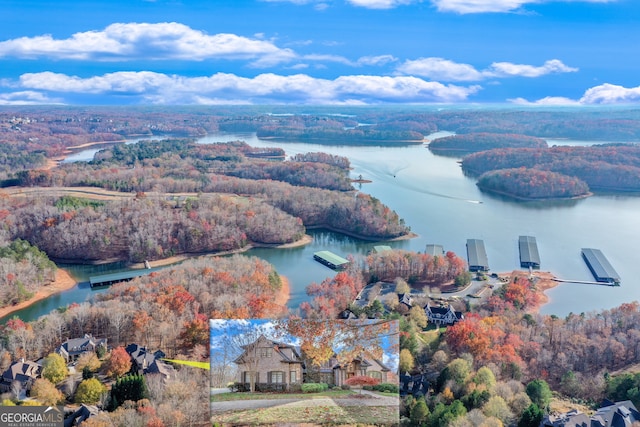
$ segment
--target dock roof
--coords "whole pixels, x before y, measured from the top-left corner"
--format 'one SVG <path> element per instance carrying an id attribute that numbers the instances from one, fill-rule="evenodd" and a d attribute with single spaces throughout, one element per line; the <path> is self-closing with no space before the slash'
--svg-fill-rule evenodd
<path id="1" fill-rule="evenodd" d="M 349 263 L 349 261 L 329 251 L 320 251 L 314 253 L 314 256 L 321 258 L 330 263 L 336 266 L 344 265 Z"/>
<path id="2" fill-rule="evenodd" d="M 586 261 L 596 280 L 602 282 L 620 282 L 620 278 L 618 274 L 601 251 L 599 249 L 589 248 L 582 248 L 582 254 Z"/>
<path id="3" fill-rule="evenodd" d="M 520 260 L 521 264 L 534 264 L 538 266 L 540 265 L 540 259 L 537 245 L 536 238 L 532 236 L 519 236 L 519 244 Z"/>
<path id="4" fill-rule="evenodd" d="M 480 268 L 487 271 L 489 267 L 488 260 L 483 240 L 477 239 L 467 239 L 467 254 L 469 266 L 471 268 Z"/>
<path id="5" fill-rule="evenodd" d="M 152 272 L 161 269 L 156 267 L 157 268 L 146 269 L 142 269 L 130 270 L 121 272 L 102 275 L 92 276 L 89 278 L 90 286 L 99 286 L 102 284 L 107 284 L 130 280 L 134 278 L 140 277 L 151 273 Z"/>
<path id="6" fill-rule="evenodd" d="M 373 251 L 376 253 L 380 253 L 390 251 L 392 251 L 392 249 L 390 246 L 384 245 L 377 245 L 373 247 Z"/>
<path id="7" fill-rule="evenodd" d="M 444 254 L 444 249 L 442 245 L 432 244 L 427 244 L 426 247 L 425 253 L 429 254 L 433 256 L 443 256 Z"/>

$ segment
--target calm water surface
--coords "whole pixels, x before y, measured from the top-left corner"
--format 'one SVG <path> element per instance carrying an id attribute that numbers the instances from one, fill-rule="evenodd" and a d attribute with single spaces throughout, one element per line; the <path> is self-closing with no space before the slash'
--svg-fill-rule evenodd
<path id="1" fill-rule="evenodd" d="M 543 270 L 552 272 L 560 278 L 589 281 L 594 279 L 580 256 L 580 248 L 592 247 L 601 249 L 622 278 L 622 286 L 616 288 L 605 286 L 565 283 L 547 292 L 552 301 L 542 307 L 541 312 L 563 316 L 571 312 L 577 313 L 614 307 L 626 301 L 640 300 L 640 288 L 634 267 L 640 260 L 637 249 L 640 238 L 640 197 L 598 195 L 586 199 L 562 202 L 517 202 L 483 193 L 476 187 L 474 179 L 464 176 L 458 163 L 459 158 L 433 155 L 424 145 L 385 147 L 351 147 L 275 141 L 261 141 L 253 134 L 213 134 L 199 140 L 200 144 L 243 140 L 255 147 L 282 147 L 288 156 L 300 153 L 321 151 L 348 157 L 352 165 L 352 177 L 362 176 L 374 182 L 359 186 L 360 191 L 373 195 L 396 211 L 419 237 L 409 240 L 383 243 L 397 248 L 423 252 L 426 244 L 435 243 L 466 257 L 465 243 L 468 238 L 484 239 L 491 271 L 504 272 L 519 268 L 517 241 L 519 235 L 534 235 L 537 239 Z M 344 256 L 351 254 L 364 254 L 378 242 L 364 242 L 323 230 L 309 230 L 315 241 L 306 247 L 286 249 L 253 249 L 246 254 L 258 256 L 275 265 L 278 272 L 290 280 L 292 291 L 289 307 L 295 308 L 307 298 L 303 290 L 309 283 L 321 281 L 335 273 L 312 259 L 313 251 L 328 250 Z M 63 293 L 18 314 L 24 318 L 34 318 L 62 305 L 90 298 L 97 291 L 91 291 L 86 283 L 81 283 L 76 289 Z M 549 145 L 590 145 L 587 141 L 549 140 Z M 83 280 L 94 272 L 87 273 L 87 267 L 78 267 L 71 272 Z M 437 133 L 426 138 L 433 139 L 449 133 Z M 84 160 L 89 155 L 76 154 Z"/>

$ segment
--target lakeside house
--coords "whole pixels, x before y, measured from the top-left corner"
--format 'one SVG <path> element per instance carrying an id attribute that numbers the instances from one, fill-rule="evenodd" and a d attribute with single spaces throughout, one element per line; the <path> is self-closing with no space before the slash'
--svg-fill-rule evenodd
<path id="1" fill-rule="evenodd" d="M 153 353 L 149 352 L 146 348 L 134 343 L 135 344 L 129 344 L 125 349 L 132 359 L 132 371 L 138 374 L 142 375 L 157 374 L 162 376 L 163 380 L 167 380 L 171 378 L 175 375 L 175 368 L 160 359 L 165 357 L 165 353 L 159 350 Z"/>
<path id="2" fill-rule="evenodd" d="M 36 379 L 40 377 L 42 372 L 42 366 L 38 363 L 22 359 L 11 364 L 7 370 L 2 375 L 0 382 L 0 391 L 4 392 L 8 392 L 18 386 L 20 391 L 29 391 Z"/>
<path id="3" fill-rule="evenodd" d="M 540 427 L 630 427 L 640 422 L 640 413 L 630 400 L 615 402 L 606 399 L 602 402 L 601 406 L 593 415 L 589 416 L 580 411 L 574 409 L 568 412 L 552 414 L 546 415 L 540 423 Z"/>
<path id="4" fill-rule="evenodd" d="M 454 309 L 450 304 L 445 307 L 441 306 L 431 306 L 428 302 L 424 309 L 426 314 L 429 322 L 433 323 L 439 326 L 447 326 L 455 324 L 458 321 L 464 319 L 464 315 L 462 312 L 454 310 Z"/>
<path id="5" fill-rule="evenodd" d="M 95 353 L 99 347 L 103 347 L 106 352 L 107 346 L 107 339 L 99 339 L 95 338 L 90 334 L 85 334 L 84 337 L 80 338 L 67 339 L 60 347 L 56 348 L 55 352 L 63 357 L 67 363 L 75 361 L 83 354 L 89 352 Z"/>
<path id="6" fill-rule="evenodd" d="M 284 389 L 293 384 L 301 384 L 303 376 L 303 362 L 298 350 L 292 345 L 272 340 L 262 335 L 256 341 L 242 347 L 244 352 L 233 361 L 238 367 L 240 377 L 238 382 L 249 385 L 252 379 L 258 390 L 262 384 L 262 388 L 272 387 Z"/>
<path id="7" fill-rule="evenodd" d="M 319 376 L 319 380 L 332 386 L 342 386 L 350 378 L 356 376 L 367 376 L 377 379 L 382 383 L 388 382 L 390 375 L 390 369 L 380 361 L 374 358 L 361 355 L 346 363 L 340 364 L 335 354 L 326 362 L 316 369 Z M 305 373 L 309 376 L 314 367 L 306 366 Z"/>
<path id="8" fill-rule="evenodd" d="M 335 354 L 326 362 L 318 366 L 311 366 L 297 347 L 293 345 L 268 339 L 262 334 L 256 341 L 243 347 L 243 353 L 234 360 L 239 369 L 239 380 L 247 389 L 253 375 L 256 390 L 287 389 L 290 385 L 308 382 L 323 382 L 333 386 L 342 386 L 346 380 L 354 376 L 369 376 L 386 383 L 393 376 L 389 368 L 377 359 L 362 355 L 347 363 L 340 363 Z"/>

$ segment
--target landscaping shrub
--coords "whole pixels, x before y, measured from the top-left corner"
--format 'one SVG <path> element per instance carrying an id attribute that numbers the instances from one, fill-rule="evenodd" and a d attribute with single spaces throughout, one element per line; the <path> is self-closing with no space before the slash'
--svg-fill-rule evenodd
<path id="1" fill-rule="evenodd" d="M 372 387 L 373 390 L 383 392 L 395 393 L 399 393 L 399 389 L 398 385 L 390 383 L 382 383 Z"/>
<path id="2" fill-rule="evenodd" d="M 255 386 L 255 390 L 259 392 L 284 392 L 286 389 L 287 384 L 281 383 L 256 383 Z"/>
<path id="3" fill-rule="evenodd" d="M 342 390 L 349 390 L 352 388 L 349 385 L 343 384 L 341 387 Z"/>
<path id="4" fill-rule="evenodd" d="M 322 392 L 328 390 L 328 384 L 324 383 L 304 383 L 306 384 L 302 384 L 301 388 L 303 393 L 315 393 Z"/>

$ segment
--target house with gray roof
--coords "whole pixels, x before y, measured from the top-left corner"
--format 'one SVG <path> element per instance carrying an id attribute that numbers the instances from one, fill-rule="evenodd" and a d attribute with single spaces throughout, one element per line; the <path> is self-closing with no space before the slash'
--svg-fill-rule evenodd
<path id="1" fill-rule="evenodd" d="M 454 310 L 450 304 L 445 307 L 441 306 L 431 306 L 428 302 L 424 309 L 426 314 L 429 322 L 433 323 L 439 326 L 448 325 L 452 325 L 459 321 L 464 319 L 464 315 L 462 312 Z"/>
<path id="2" fill-rule="evenodd" d="M 85 334 L 84 337 L 80 338 L 67 339 L 61 346 L 56 349 L 56 353 L 60 354 L 64 358 L 67 363 L 77 360 L 80 355 L 89 352 L 95 353 L 98 347 L 103 347 L 106 351 L 107 347 L 107 339 L 99 339 L 95 338 L 90 334 Z"/>
<path id="3" fill-rule="evenodd" d="M 175 370 L 172 366 L 161 360 L 161 359 L 165 357 L 165 353 L 159 350 L 153 353 L 149 352 L 146 348 L 136 344 L 129 344 L 125 349 L 132 359 L 132 370 L 141 375 L 154 374 L 160 374 L 165 380 L 174 376 Z"/>
<path id="4" fill-rule="evenodd" d="M 2 375 L 0 382 L 0 391 L 5 392 L 11 391 L 14 382 L 18 382 L 22 390 L 30 390 L 35 380 L 41 376 L 42 370 L 42 366 L 38 363 L 22 359 L 19 361 L 12 363 L 6 371 Z"/>

